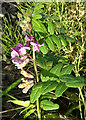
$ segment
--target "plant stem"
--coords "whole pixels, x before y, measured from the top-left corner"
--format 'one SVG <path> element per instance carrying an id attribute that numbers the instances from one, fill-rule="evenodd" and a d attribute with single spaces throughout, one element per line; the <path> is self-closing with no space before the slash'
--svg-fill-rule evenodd
<path id="1" fill-rule="evenodd" d="M 35 54 L 34 47 L 33 45 L 33 59 L 34 67 L 36 75 L 36 79 L 38 83 L 39 81 L 39 79 L 37 69 L 35 58 Z M 41 120 L 41 115 L 39 105 L 39 100 L 38 98 L 36 102 L 37 104 L 37 111 L 39 120 Z"/>
<path id="2" fill-rule="evenodd" d="M 83 119 L 81 105 L 82 107 L 81 102 L 81 98 L 84 106 L 85 106 L 83 94 L 81 88 L 82 87 L 77 88 L 79 89 L 79 107 L 81 119 Z M 77 63 L 75 65 L 75 69 L 76 77 L 81 75 L 79 74 L 80 68 L 79 69 L 80 66 L 81 58 L 81 54 L 80 52 L 79 60 L 78 60 L 74 63 Z M 85 110 L 84 113 L 85 115 Z"/>

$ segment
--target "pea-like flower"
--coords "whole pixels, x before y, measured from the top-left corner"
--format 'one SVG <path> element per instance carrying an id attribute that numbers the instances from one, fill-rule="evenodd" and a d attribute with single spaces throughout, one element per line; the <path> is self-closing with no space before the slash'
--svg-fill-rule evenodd
<path id="1" fill-rule="evenodd" d="M 29 61 L 29 57 L 28 59 L 26 55 L 24 55 L 24 56 L 20 58 L 20 57 L 17 56 L 13 58 L 11 58 L 13 63 L 15 64 L 15 67 L 16 65 L 18 69 L 21 69 L 26 66 L 26 65 Z"/>
<path id="2" fill-rule="evenodd" d="M 22 92 L 26 94 L 30 88 L 34 85 L 34 81 L 33 80 L 29 80 L 27 77 L 27 79 L 25 78 L 20 79 L 22 80 L 22 84 L 21 82 L 18 86 L 19 88 L 23 88 Z"/>
<path id="3" fill-rule="evenodd" d="M 11 52 L 12 59 L 13 58 L 17 56 L 24 55 L 26 54 L 26 50 L 30 50 L 29 44 L 30 45 L 28 42 L 25 46 L 21 45 L 23 44 L 17 43 L 17 46 L 15 47 L 10 48 L 14 51 Z"/>
<path id="4" fill-rule="evenodd" d="M 32 41 L 36 38 L 34 36 L 30 36 L 26 35 L 25 38 L 26 41 Z"/>
<path id="5" fill-rule="evenodd" d="M 40 47 L 44 45 L 42 43 L 41 45 L 37 43 L 37 39 L 36 41 L 34 36 L 30 36 L 26 35 L 25 38 L 26 41 L 30 41 L 30 45 L 33 45 L 34 47 L 34 51 L 38 50 L 38 53 L 40 51 L 39 48 Z"/>
<path id="6" fill-rule="evenodd" d="M 42 43 L 41 45 L 37 43 L 37 39 L 35 42 L 30 42 L 30 44 L 34 46 L 34 51 L 38 50 L 38 52 L 41 50 L 38 48 L 44 45 Z"/>

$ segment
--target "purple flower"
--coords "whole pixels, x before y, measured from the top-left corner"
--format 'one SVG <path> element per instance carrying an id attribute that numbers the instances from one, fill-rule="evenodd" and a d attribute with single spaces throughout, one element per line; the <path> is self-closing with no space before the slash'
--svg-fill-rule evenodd
<path id="1" fill-rule="evenodd" d="M 14 49 L 11 53 L 12 58 L 17 57 L 15 56 L 19 56 L 19 55 Z"/>
<path id="2" fill-rule="evenodd" d="M 34 46 L 34 51 L 38 50 L 38 53 L 40 51 L 39 48 L 40 47 L 44 45 L 44 44 L 39 45 L 41 44 L 37 44 L 37 41 L 34 42 L 30 42 L 30 44 Z"/>
<path id="3" fill-rule="evenodd" d="M 24 56 L 20 58 L 17 56 L 13 58 L 12 57 L 12 61 L 15 65 L 16 67 L 17 65 L 18 69 L 20 69 L 24 67 L 25 67 L 25 66 L 29 61 L 29 57 L 28 59 L 26 55 L 24 55 Z"/>
<path id="4" fill-rule="evenodd" d="M 25 46 L 21 45 L 23 44 L 17 43 L 17 46 L 15 47 L 10 48 L 13 50 L 11 53 L 12 58 L 14 58 L 14 57 L 26 54 L 26 50 L 30 50 L 29 45 L 29 44 L 28 42 Z"/>
<path id="5" fill-rule="evenodd" d="M 26 35 L 25 38 L 26 41 L 32 41 L 36 38 L 34 36 L 30 36 Z"/>
<path id="6" fill-rule="evenodd" d="M 36 41 L 34 36 L 30 36 L 26 35 L 25 38 L 26 41 L 30 41 L 30 43 L 29 44 L 34 46 L 34 51 L 38 50 L 39 53 L 39 50 L 40 52 L 39 47 L 43 46 L 43 44 L 39 45 L 41 44 L 37 44 L 37 39 Z M 31 42 L 34 41 L 35 40 L 35 42 Z"/>

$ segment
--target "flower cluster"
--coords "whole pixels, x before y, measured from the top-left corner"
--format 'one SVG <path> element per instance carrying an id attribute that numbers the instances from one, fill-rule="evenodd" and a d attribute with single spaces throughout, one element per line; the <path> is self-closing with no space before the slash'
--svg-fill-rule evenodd
<path id="1" fill-rule="evenodd" d="M 30 45 L 32 45 L 34 49 L 35 52 L 37 49 L 38 53 L 40 51 L 39 48 L 41 46 L 43 46 L 43 44 L 41 45 L 37 43 L 37 39 L 36 41 L 34 36 L 27 36 L 26 34 L 25 39 L 27 41 L 28 41 L 26 45 L 23 45 L 19 43 L 18 42 L 16 47 L 14 47 L 10 48 L 14 51 L 11 52 L 11 59 L 12 61 L 15 65 L 15 67 L 16 65 L 18 69 L 21 69 L 21 74 L 25 77 L 21 79 L 22 81 L 23 82 L 19 84 L 18 87 L 24 89 L 22 91 L 23 93 L 27 93 L 27 92 L 34 84 L 34 79 L 33 81 L 34 77 L 34 76 L 26 72 L 26 71 L 22 68 L 26 66 L 26 65 L 29 61 L 29 59 L 27 55 L 28 55 L 27 52 L 27 50 L 30 50 Z"/>
<path id="2" fill-rule="evenodd" d="M 27 36 L 26 34 L 25 39 L 26 41 L 30 41 L 30 45 L 33 45 L 34 47 L 34 51 L 38 50 L 38 53 L 40 51 L 39 48 L 40 47 L 44 45 L 42 43 L 41 45 L 37 43 L 37 40 L 34 39 L 34 36 Z M 34 42 L 31 41 L 35 40 Z"/>
<path id="3" fill-rule="evenodd" d="M 26 65 L 29 61 L 29 58 L 27 56 L 27 51 L 25 50 L 30 50 L 30 45 L 34 46 L 34 51 L 38 50 L 38 53 L 40 51 L 39 48 L 40 46 L 44 46 L 43 45 L 42 43 L 41 45 L 37 43 L 37 39 L 36 41 L 34 36 L 30 36 L 26 35 L 25 38 L 26 41 L 30 41 L 26 43 L 28 44 L 24 45 L 23 45 L 19 43 L 18 42 L 16 47 L 14 47 L 10 48 L 14 51 L 11 52 L 11 58 L 12 62 L 16 65 L 14 66 L 17 66 L 18 69 L 21 69 L 26 66 Z"/>

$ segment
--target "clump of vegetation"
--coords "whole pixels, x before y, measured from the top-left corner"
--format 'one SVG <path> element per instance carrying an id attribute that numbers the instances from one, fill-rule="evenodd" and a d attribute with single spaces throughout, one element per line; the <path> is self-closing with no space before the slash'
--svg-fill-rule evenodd
<path id="1" fill-rule="evenodd" d="M 21 3 L 16 3 L 16 5 L 19 11 L 18 11 L 16 23 L 16 28 L 13 27 L 10 17 L 8 19 L 4 16 L 4 30 L 3 35 L 2 44 L 6 49 L 6 55 L 11 56 L 11 60 L 20 71 L 24 78 L 22 77 L 9 86 L 6 90 L 2 91 L 2 95 L 8 95 L 12 100 L 7 101 L 23 107 L 21 108 L 24 110 L 18 110 L 24 119 L 38 119 L 40 120 L 45 118 L 47 119 L 51 118 L 62 119 L 62 115 L 65 118 L 85 119 L 85 84 L 86 86 L 85 77 L 85 72 L 84 74 L 85 66 L 85 60 L 83 60 L 85 56 L 85 48 L 86 43 L 85 38 L 85 26 L 84 28 L 85 20 L 85 16 L 84 12 L 85 8 L 84 3 L 64 3 L 52 2 L 48 3 L 42 2 L 44 3 L 23 2 L 19 2 Z M 22 93 L 20 95 L 24 93 L 30 95 L 25 99 L 19 99 L 7 93 L 17 86 L 17 84 L 19 88 L 23 88 Z M 78 109 L 77 115 L 72 112 L 77 109 Z M 65 107 L 63 107 L 66 106 L 66 110 Z M 67 105 L 66 103 L 67 100 Z"/>

